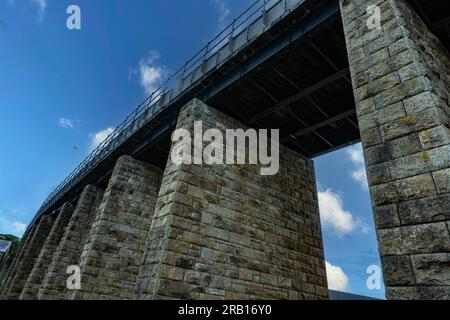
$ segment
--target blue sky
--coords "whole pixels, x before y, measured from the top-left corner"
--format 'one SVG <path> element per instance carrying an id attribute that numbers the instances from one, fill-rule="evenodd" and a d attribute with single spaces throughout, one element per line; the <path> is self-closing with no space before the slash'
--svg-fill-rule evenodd
<path id="1" fill-rule="evenodd" d="M 12 233 L 20 236 L 48 193 L 79 164 L 93 147 L 140 102 L 145 98 L 147 93 L 157 86 L 163 77 L 176 69 L 246 7 L 251 0 L 84 0 L 0 0 L 0 233 Z M 378 297 L 384 297 L 384 290 L 369 290 L 366 286 L 366 270 L 369 265 L 379 265 L 376 240 L 360 145 L 315 159 L 321 206 L 325 249 L 330 281 L 338 288 L 346 291 Z M 66 26 L 66 8 L 74 3 L 81 8 L 82 30 L 68 30 Z"/>

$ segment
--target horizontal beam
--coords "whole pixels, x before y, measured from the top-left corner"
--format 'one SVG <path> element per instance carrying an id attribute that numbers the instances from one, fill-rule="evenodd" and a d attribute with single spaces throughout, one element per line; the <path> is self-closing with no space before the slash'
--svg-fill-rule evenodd
<path id="1" fill-rule="evenodd" d="M 294 113 L 290 110 L 288 110 L 289 115 L 291 116 L 299 122 L 305 127 L 310 127 L 305 122 Z M 330 146 L 331 147 L 333 147 L 333 144 L 326 139 L 324 137 L 314 130 L 312 132 L 320 139 Z"/>
<path id="2" fill-rule="evenodd" d="M 303 136 L 309 133 L 314 132 L 319 129 L 326 126 L 343 119 L 345 119 L 350 116 L 356 114 L 356 109 L 352 109 L 335 116 L 318 123 L 314 125 L 309 126 L 309 127 L 292 134 L 291 134 L 287 137 L 283 138 L 282 141 L 292 136 L 297 137 Z"/>
<path id="3" fill-rule="evenodd" d="M 319 81 L 307 88 L 283 100 L 266 110 L 262 112 L 250 119 L 250 125 L 260 120 L 265 118 L 281 108 L 285 107 L 303 98 L 308 96 L 318 90 L 329 85 L 330 84 L 344 77 L 349 75 L 349 67 L 345 67 L 347 68 L 342 69 L 335 73 Z"/>

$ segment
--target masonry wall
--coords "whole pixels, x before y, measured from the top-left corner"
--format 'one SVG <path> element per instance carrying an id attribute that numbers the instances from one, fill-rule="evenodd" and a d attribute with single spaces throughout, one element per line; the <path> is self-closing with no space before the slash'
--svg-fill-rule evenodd
<path id="1" fill-rule="evenodd" d="M 57 216 L 50 232 L 43 245 L 43 247 L 30 273 L 20 296 L 20 299 L 31 300 L 36 299 L 44 279 L 47 273 L 50 264 L 63 235 L 68 222 L 72 215 L 73 211 L 73 206 L 69 203 L 65 203 L 61 208 Z"/>
<path id="2" fill-rule="evenodd" d="M 15 268 L 14 273 L 9 286 L 4 294 L 7 299 L 18 299 L 24 287 L 26 281 L 46 240 L 52 227 L 54 221 L 54 217 L 47 215 L 43 215 L 40 219 L 34 231 L 30 236 L 29 242 L 24 244 L 23 251 L 23 256 L 19 259 Z"/>
<path id="3" fill-rule="evenodd" d="M 1 290 L 0 299 L 6 299 L 8 290 L 17 271 L 17 268 L 19 264 L 19 261 L 21 261 L 25 252 L 25 249 L 31 240 L 36 228 L 36 225 L 33 225 L 25 236 L 21 241 L 18 249 L 11 266 L 8 271 L 5 278 L 3 280 Z"/>
<path id="4" fill-rule="evenodd" d="M 67 299 L 132 299 L 134 296 L 136 280 L 144 251 L 145 243 L 153 214 L 156 199 L 161 182 L 162 170 L 154 166 L 127 156 L 123 156 L 118 159 L 104 195 L 81 256 L 79 263 L 81 270 L 81 290 L 72 290 L 67 293 Z"/>
<path id="5" fill-rule="evenodd" d="M 68 267 L 72 265 L 78 265 L 84 246 L 88 238 L 93 221 L 96 215 L 103 196 L 104 190 L 88 184 L 84 189 L 79 199 L 72 215 L 68 223 L 64 233 L 43 280 L 38 296 L 39 299 L 54 300 L 64 300 L 67 293 L 67 286 L 66 282 L 69 275 L 66 272 Z"/>
<path id="6" fill-rule="evenodd" d="M 6 280 L 8 273 L 13 263 L 14 258 L 10 256 L 7 256 L 3 258 L 1 267 L 0 268 L 0 289 Z"/>
<path id="7" fill-rule="evenodd" d="M 273 176 L 261 176 L 257 165 L 177 165 L 168 160 L 158 198 L 142 267 L 139 274 L 136 299 L 324 299 L 328 296 L 313 162 L 286 148 L 281 147 L 280 172 Z M 177 128 L 185 128 L 192 132 L 194 121 L 202 120 L 204 129 L 211 128 L 245 128 L 242 124 L 197 100 L 192 100 L 180 113 Z"/>
<path id="8" fill-rule="evenodd" d="M 414 11 L 402 0 L 341 0 L 341 8 L 359 121 L 378 236 L 379 248 L 383 266 L 388 299 L 450 299 L 450 115 L 449 100 L 450 80 L 450 67 L 448 54 L 439 41 L 427 28 Z M 366 24 L 368 17 L 366 10 L 369 5 L 378 5 L 381 10 L 382 30 L 369 30 Z"/>

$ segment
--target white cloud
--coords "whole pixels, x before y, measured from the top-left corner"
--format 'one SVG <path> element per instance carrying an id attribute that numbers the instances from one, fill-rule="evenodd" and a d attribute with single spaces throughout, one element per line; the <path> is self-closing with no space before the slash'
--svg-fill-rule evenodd
<path id="1" fill-rule="evenodd" d="M 110 127 L 90 135 L 91 141 L 89 149 L 90 152 L 94 150 L 98 146 L 112 133 L 113 133 L 115 129 L 112 127 Z"/>
<path id="2" fill-rule="evenodd" d="M 356 169 L 351 172 L 351 176 L 353 180 L 359 183 L 364 190 L 368 190 L 367 174 L 365 168 L 361 167 Z"/>
<path id="3" fill-rule="evenodd" d="M 11 234 L 21 237 L 26 228 L 26 224 L 23 223 L 17 220 L 14 220 L 11 218 L 14 216 L 16 217 L 13 219 L 18 219 L 18 216 L 22 216 L 24 214 L 20 214 L 17 210 L 13 209 L 14 210 L 8 210 L 8 214 L 0 208 L 0 233 Z"/>
<path id="4" fill-rule="evenodd" d="M 32 2 L 36 4 L 38 8 L 38 12 L 39 22 L 42 22 L 45 15 L 46 9 L 48 5 L 48 0 L 31 0 Z"/>
<path id="5" fill-rule="evenodd" d="M 364 160 L 362 147 L 360 143 L 357 144 L 352 146 L 348 148 L 346 152 L 352 162 L 356 164 L 362 165 L 364 164 Z"/>
<path id="6" fill-rule="evenodd" d="M 333 231 L 338 235 L 341 236 L 347 235 L 355 230 L 357 226 L 357 223 L 350 212 L 345 210 L 343 207 L 343 202 L 340 196 L 332 191 L 333 190 L 329 189 L 324 192 L 319 192 L 318 195 L 320 211 L 321 221 L 325 229 Z"/>
<path id="7" fill-rule="evenodd" d="M 17 222 L 19 221 L 12 223 L 11 227 L 16 231 L 23 231 L 25 230 L 27 225 L 21 222 Z"/>
<path id="8" fill-rule="evenodd" d="M 22 217 L 27 216 L 23 212 L 15 209 L 8 209 L 6 213 L 4 210 L 0 209 L 0 233 L 12 234 L 16 236 L 21 237 L 27 226 L 27 225 L 19 220 Z"/>
<path id="9" fill-rule="evenodd" d="M 348 158 L 354 165 L 354 169 L 350 173 L 351 178 L 356 182 L 360 184 L 361 188 L 364 190 L 368 190 L 367 174 L 366 172 L 363 153 L 362 147 L 360 143 L 348 148 L 346 151 Z"/>
<path id="10" fill-rule="evenodd" d="M 58 120 L 58 122 L 59 126 L 63 128 L 70 128 L 70 129 L 74 128 L 74 120 L 69 119 L 62 117 Z"/>
<path id="11" fill-rule="evenodd" d="M 318 192 L 319 208 L 321 220 L 324 230 L 328 230 L 334 232 L 339 237 L 345 236 L 355 231 L 359 231 L 363 234 L 368 234 L 370 231 L 370 226 L 362 220 L 353 216 L 352 213 L 344 209 L 344 205 L 341 196 L 330 189 L 323 192 Z"/>
<path id="12" fill-rule="evenodd" d="M 344 272 L 341 267 L 333 265 L 327 261 L 324 263 L 326 264 L 326 268 L 328 287 L 330 290 L 344 291 L 348 290 L 349 280 L 348 276 Z"/>
<path id="13" fill-rule="evenodd" d="M 213 5 L 219 17 L 218 18 L 218 27 L 219 31 L 221 31 L 230 23 L 229 19 L 231 12 L 224 1 L 222 0 L 213 0 Z"/>
<path id="14" fill-rule="evenodd" d="M 144 90 L 146 95 L 150 95 L 160 87 L 164 82 L 167 78 L 169 72 L 167 67 L 158 63 L 160 56 L 159 52 L 155 50 L 151 50 L 146 58 L 140 60 L 138 68 L 129 68 L 129 78 L 138 75 L 139 79 L 139 83 Z"/>

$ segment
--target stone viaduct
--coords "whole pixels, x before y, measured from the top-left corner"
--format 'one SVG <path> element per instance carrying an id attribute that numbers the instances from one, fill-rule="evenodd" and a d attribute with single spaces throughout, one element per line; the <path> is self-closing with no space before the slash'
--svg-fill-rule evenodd
<path id="1" fill-rule="evenodd" d="M 328 295 L 313 157 L 359 141 L 363 147 L 388 299 L 450 299 L 450 67 L 448 51 L 450 47 L 450 19 L 444 1 L 388 0 L 259 0 L 213 40 L 129 116 L 46 200 L 27 229 L 15 258 L 2 282 L 1 294 L 4 299 L 327 299 Z M 196 120 L 211 128 L 280 128 L 280 171 L 275 176 L 260 176 L 257 165 L 176 165 L 169 158 L 173 128 L 193 129 Z M 81 269 L 81 289 L 75 290 L 67 288 L 67 267 L 75 264 Z M 380 28 L 369 28 L 367 21 L 375 11 L 366 10 L 373 5 L 380 10 Z"/>

